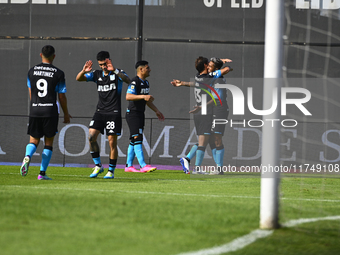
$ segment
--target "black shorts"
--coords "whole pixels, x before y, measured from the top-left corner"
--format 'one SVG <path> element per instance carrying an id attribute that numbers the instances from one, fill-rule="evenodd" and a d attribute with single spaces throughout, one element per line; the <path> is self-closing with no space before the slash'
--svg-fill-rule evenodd
<path id="1" fill-rule="evenodd" d="M 210 114 L 206 115 L 196 114 L 194 116 L 194 122 L 196 130 L 197 135 L 209 135 L 211 134 L 212 120 L 212 115 Z"/>
<path id="2" fill-rule="evenodd" d="M 214 107 L 213 110 L 213 119 L 227 120 L 228 119 L 229 111 L 228 105 L 224 105 L 222 106 Z M 224 124 L 216 124 L 215 126 L 213 122 L 212 127 L 212 132 L 215 134 L 219 134 L 223 136 L 225 131 L 226 123 Z M 224 121 L 219 121 L 216 123 L 221 123 Z"/>
<path id="3" fill-rule="evenodd" d="M 132 111 L 128 112 L 126 112 L 126 120 L 129 127 L 130 133 L 130 137 L 133 137 L 143 133 L 145 122 L 145 117 L 144 112 Z"/>
<path id="4" fill-rule="evenodd" d="M 104 114 L 96 112 L 94 115 L 92 120 L 89 125 L 89 128 L 95 129 L 99 131 L 100 131 L 100 133 L 104 134 L 104 129 L 106 130 L 106 134 L 107 136 L 112 135 L 121 135 L 122 122 L 122 118 L 120 113 L 110 114 Z"/>
<path id="5" fill-rule="evenodd" d="M 48 138 L 54 137 L 57 134 L 58 130 L 58 126 L 59 116 L 55 116 L 51 117 L 29 117 L 29 123 L 27 133 L 31 136 L 35 138 L 40 138 L 44 136 Z"/>

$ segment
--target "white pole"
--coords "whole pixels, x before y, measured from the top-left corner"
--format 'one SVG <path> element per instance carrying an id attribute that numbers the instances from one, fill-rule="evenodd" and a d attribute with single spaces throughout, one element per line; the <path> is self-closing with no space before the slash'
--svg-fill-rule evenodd
<path id="1" fill-rule="evenodd" d="M 263 120 L 270 119 L 280 120 L 280 106 L 281 102 L 280 97 L 283 57 L 283 27 L 284 5 L 284 0 L 268 0 L 266 3 L 265 48 L 264 75 L 263 109 L 269 109 L 273 102 L 273 90 L 277 87 L 277 109 L 272 115 L 263 116 Z M 280 172 L 277 172 L 280 162 L 280 127 L 279 122 L 264 121 L 265 124 L 262 130 L 262 163 L 261 186 L 260 217 L 260 228 L 265 229 L 273 229 L 279 227 L 279 192 Z M 265 172 L 265 167 L 268 171 Z"/>

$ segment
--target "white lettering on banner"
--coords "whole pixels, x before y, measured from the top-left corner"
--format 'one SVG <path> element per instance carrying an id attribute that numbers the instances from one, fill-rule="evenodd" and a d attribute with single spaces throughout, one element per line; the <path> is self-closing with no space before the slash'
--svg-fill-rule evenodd
<path id="1" fill-rule="evenodd" d="M 340 145 L 334 143 L 329 141 L 328 138 L 328 134 L 333 133 L 337 133 L 339 136 L 340 138 L 340 131 L 338 130 L 328 130 L 322 134 L 322 140 L 323 144 L 337 151 L 339 155 L 338 156 L 337 158 L 332 160 L 330 159 L 326 159 L 325 156 L 325 152 L 323 151 L 320 152 L 320 161 L 327 162 L 339 162 L 340 160 Z"/>
<path id="2" fill-rule="evenodd" d="M 67 151 L 65 147 L 65 135 L 67 130 L 72 127 L 80 127 L 84 132 L 86 138 L 88 135 L 88 129 L 86 126 L 79 124 L 69 124 L 67 125 L 61 129 L 59 136 L 58 143 L 60 152 L 65 155 L 68 156 L 76 157 L 78 156 L 82 156 L 88 153 L 89 149 L 89 145 L 87 139 L 84 140 L 85 144 L 83 151 L 77 154 L 72 154 Z M 71 143 L 73 142 L 71 139 L 69 143 Z"/>
<path id="3" fill-rule="evenodd" d="M 321 162 L 330 163 L 336 163 L 340 162 L 340 129 L 334 129 L 324 130 L 320 128 L 307 133 L 303 133 L 298 136 L 298 129 L 292 128 L 281 128 L 281 132 L 285 133 L 280 144 L 282 152 L 280 160 L 286 162 L 294 162 L 303 160 L 306 162 L 317 159 Z M 252 120 L 244 120 L 234 121 L 233 126 L 225 135 L 223 139 L 234 140 L 227 143 L 229 152 L 224 155 L 230 159 L 246 162 L 260 159 L 262 155 L 261 151 L 262 147 L 262 134 L 261 130 L 262 122 L 259 118 Z M 158 160 L 165 158 L 170 158 L 173 165 L 178 163 L 175 157 L 179 158 L 184 157 L 194 144 L 198 142 L 195 127 L 183 133 L 181 125 L 168 126 L 164 126 L 158 137 L 153 134 L 151 142 L 146 140 L 144 135 L 143 145 L 150 158 L 156 152 Z M 61 129 L 56 139 L 59 147 L 58 154 L 69 156 L 74 158 L 86 155 L 90 151 L 87 139 L 88 133 L 88 127 L 81 124 L 68 124 Z M 99 139 L 102 157 L 109 157 L 107 136 L 102 136 Z M 5 162 L 16 157 L 12 150 L 5 152 L 0 145 L 0 154 L 3 158 L 2 161 Z M 121 146 L 129 145 L 127 136 L 120 136 L 116 139 L 124 138 L 121 142 Z M 125 154 L 117 146 L 119 158 L 126 158 Z M 209 154 L 211 150 L 206 150 L 204 159 L 213 159 Z M 302 146 L 307 146 L 304 154 L 298 149 Z M 40 157 L 40 153 L 35 152 L 33 157 Z M 41 138 L 40 144 L 44 144 L 44 138 Z M 170 150 L 173 151 L 174 156 L 170 154 Z M 18 162 L 22 160 L 19 154 Z M 273 123 L 279 125 L 279 121 Z M 300 132 L 305 132 L 303 128 Z M 318 135 L 313 134 L 317 131 Z M 249 126 L 244 126 L 248 123 Z M 74 136 L 75 132 L 78 135 Z M 5 139 L 12 139 L 7 137 Z M 272 125 L 272 123 L 267 124 Z"/>
<path id="4" fill-rule="evenodd" d="M 260 130 L 251 128 L 233 128 L 238 132 L 237 149 L 237 156 L 232 158 L 234 159 L 241 160 L 254 160 L 258 159 L 262 156 L 261 152 L 262 148 L 262 133 Z M 244 132 L 247 131 L 252 131 L 256 133 L 259 141 L 258 146 L 258 150 L 255 156 L 247 157 L 243 156 L 243 150 Z M 293 151 L 292 156 L 289 158 L 280 158 L 280 160 L 285 161 L 296 161 L 296 151 Z M 297 136 L 297 130 L 295 129 L 281 129 L 281 132 L 291 132 L 293 133 L 293 137 L 296 138 Z M 290 152 L 291 148 L 291 143 L 290 138 L 289 138 L 286 143 L 281 143 L 281 145 L 286 147 Z"/>
<path id="5" fill-rule="evenodd" d="M 205 0 L 203 1 L 206 7 L 210 7 L 214 6 L 215 2 L 215 0 Z M 216 1 L 217 3 L 217 7 L 221 8 L 222 6 L 222 0 L 218 0 Z"/>
<path id="6" fill-rule="evenodd" d="M 331 10 L 340 9 L 340 0 L 296 0 L 296 9 L 327 9 Z M 231 0 L 230 8 L 262 8 L 264 4 L 264 0 Z M 0 0 L 0 3 L 23 4 L 31 3 L 34 4 L 56 4 L 63 5 L 67 4 L 67 0 L 9 0 Z M 215 6 L 215 4 L 217 8 L 222 8 L 222 0 L 203 0 L 204 6 L 210 8 Z M 81 3 L 84 4 L 89 4 L 87 3 Z"/>
<path id="7" fill-rule="evenodd" d="M 260 8 L 263 6 L 264 0 L 231 0 L 231 8 Z M 215 1 L 216 3 L 217 8 L 222 8 L 222 0 L 203 0 L 205 6 L 208 7 L 212 7 L 215 5 Z"/>
<path id="8" fill-rule="evenodd" d="M 174 156 L 170 155 L 169 156 L 170 138 L 170 129 L 174 128 L 174 126 L 165 126 L 162 131 L 155 144 L 153 148 L 151 149 L 150 150 L 150 146 L 146 139 L 145 135 L 143 133 L 143 145 L 149 157 L 151 157 L 152 156 L 160 141 L 163 135 L 164 137 L 164 141 L 163 154 L 158 156 L 161 158 L 171 158 Z"/>
<path id="9" fill-rule="evenodd" d="M 181 158 L 186 156 L 186 151 L 191 148 L 191 146 L 195 145 L 197 142 L 198 144 L 197 137 L 196 129 L 195 126 L 190 134 L 188 139 L 181 154 L 177 156 L 177 158 Z M 194 137 L 196 138 L 194 142 L 192 142 L 192 138 Z"/>
<path id="10" fill-rule="evenodd" d="M 243 160 L 253 160 L 257 159 L 261 157 L 262 143 L 262 133 L 260 130 L 251 128 L 234 128 L 238 133 L 237 152 L 237 156 L 232 158 L 232 159 Z M 258 149 L 257 153 L 254 156 L 250 157 L 244 157 L 243 154 L 243 136 L 245 131 L 251 131 L 256 133 L 258 137 L 259 142 L 258 145 Z"/>
<path id="11" fill-rule="evenodd" d="M 198 140 L 196 130 L 196 128 L 194 127 L 187 141 L 181 154 L 177 156 L 177 158 L 181 158 L 186 156 L 187 155 L 186 152 L 188 149 L 188 147 L 190 151 L 192 145 L 198 144 Z M 207 150 L 205 150 L 204 160 L 205 159 L 209 159 L 213 158 L 207 153 Z M 192 142 L 193 137 L 195 137 L 196 138 L 194 142 Z"/>
<path id="12" fill-rule="evenodd" d="M 340 9 L 340 0 L 300 0 L 296 0 L 296 9 L 329 9 L 331 10 Z"/>
<path id="13" fill-rule="evenodd" d="M 295 129 L 281 129 L 282 134 L 283 133 L 286 132 L 290 132 L 292 133 L 294 138 L 298 137 L 297 136 L 297 130 Z M 290 158 L 282 158 L 279 160 L 286 161 L 296 161 L 296 151 L 293 151 L 293 152 Z M 291 139 L 289 138 L 288 137 L 287 142 L 283 143 L 281 143 L 281 145 L 286 147 L 289 152 L 291 149 Z"/>
<path id="14" fill-rule="evenodd" d="M 0 155 L 6 155 L 6 151 L 5 153 L 1 148 L 1 145 L 0 148 Z"/>
<path id="15" fill-rule="evenodd" d="M 0 3 L 4 3 L 19 4 L 26 4 L 30 2 L 33 4 L 57 4 L 57 0 L 25 0 L 0 0 Z M 67 0 L 58 0 L 58 4 L 67 4 Z"/>
<path id="16" fill-rule="evenodd" d="M 329 9 L 331 10 L 340 9 L 340 0 L 296 0 L 296 9 Z M 264 4 L 264 0 L 231 0 L 231 8 L 259 8 L 263 7 Z M 203 0 L 204 5 L 209 8 L 213 7 L 216 5 L 217 8 L 222 8 L 222 0 Z"/>

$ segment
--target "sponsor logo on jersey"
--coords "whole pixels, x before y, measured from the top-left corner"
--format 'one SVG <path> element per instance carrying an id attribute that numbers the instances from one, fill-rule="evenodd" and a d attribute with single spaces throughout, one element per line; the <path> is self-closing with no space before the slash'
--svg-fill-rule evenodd
<path id="1" fill-rule="evenodd" d="M 116 85 L 113 83 L 109 85 L 98 85 L 98 89 L 96 90 L 100 91 L 105 92 L 109 91 L 114 90 L 116 89 Z"/>
<path id="2" fill-rule="evenodd" d="M 145 94 L 143 95 L 148 94 L 149 94 L 149 88 L 142 88 L 140 92 L 140 94 Z"/>

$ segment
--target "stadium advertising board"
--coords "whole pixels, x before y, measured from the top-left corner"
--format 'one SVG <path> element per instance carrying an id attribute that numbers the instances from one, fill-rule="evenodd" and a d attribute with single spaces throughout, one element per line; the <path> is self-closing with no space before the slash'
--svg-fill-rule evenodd
<path id="1" fill-rule="evenodd" d="M 46 44 L 55 45 L 57 57 L 54 64 L 66 72 L 67 94 L 70 112 L 73 117 L 71 124 L 66 126 L 60 124 L 59 132 L 55 140 L 55 153 L 51 161 L 56 164 L 91 164 L 86 134 L 97 100 L 95 87 L 76 83 L 75 77 L 86 60 L 95 58 L 97 51 L 107 50 L 111 53 L 114 65 L 125 70 L 131 78 L 135 75 L 134 65 L 139 54 L 150 63 L 152 71 L 149 78 L 151 94 L 156 98 L 155 102 L 166 118 L 165 123 L 158 123 L 152 111 L 147 111 L 144 145 L 149 163 L 168 165 L 178 165 L 178 159 L 187 153 L 191 145 L 197 142 L 196 131 L 190 126 L 193 91 L 173 87 L 169 84 L 173 79 L 190 80 L 196 73 L 194 62 L 198 56 L 231 58 L 234 71 L 226 75 L 227 83 L 236 87 L 228 87 L 229 118 L 219 121 L 227 124 L 224 142 L 226 148 L 225 161 L 233 165 L 255 165 L 260 163 L 261 157 L 262 124 L 267 122 L 271 125 L 279 124 L 282 132 L 281 159 L 284 163 L 309 162 L 336 163 L 340 161 L 340 138 L 338 92 L 340 72 L 339 48 L 340 38 L 340 0 L 305 0 L 285 1 L 286 22 L 284 40 L 284 51 L 285 57 L 283 65 L 284 81 L 281 90 L 273 93 L 273 108 L 262 109 L 263 81 L 264 29 L 266 0 L 192 0 L 180 1 L 170 0 L 158 1 L 144 0 L 142 33 L 140 38 L 138 18 L 140 14 L 136 0 L 93 1 L 87 0 L 0 0 L 0 50 L 2 86 L 0 117 L 0 162 L 20 162 L 27 139 L 28 92 L 26 86 L 26 79 L 29 68 L 40 61 L 39 56 L 40 49 Z M 128 140 L 127 126 L 123 127 L 124 132 L 118 141 L 120 159 L 117 164 L 124 164 Z M 263 121 L 262 115 L 279 108 L 288 110 L 280 121 Z M 104 135 L 101 139 L 102 157 L 108 157 L 107 139 Z M 205 160 L 212 165 L 211 153 L 208 149 Z M 113 25 L 103 26 L 102 20 L 110 20 Z M 123 99 L 122 109 L 126 109 L 126 103 Z M 239 90 L 240 99 L 233 90 Z M 126 91 L 124 86 L 122 93 L 122 100 Z M 280 97 L 284 107 L 278 104 Z M 293 83 L 287 79 L 297 79 Z"/>

